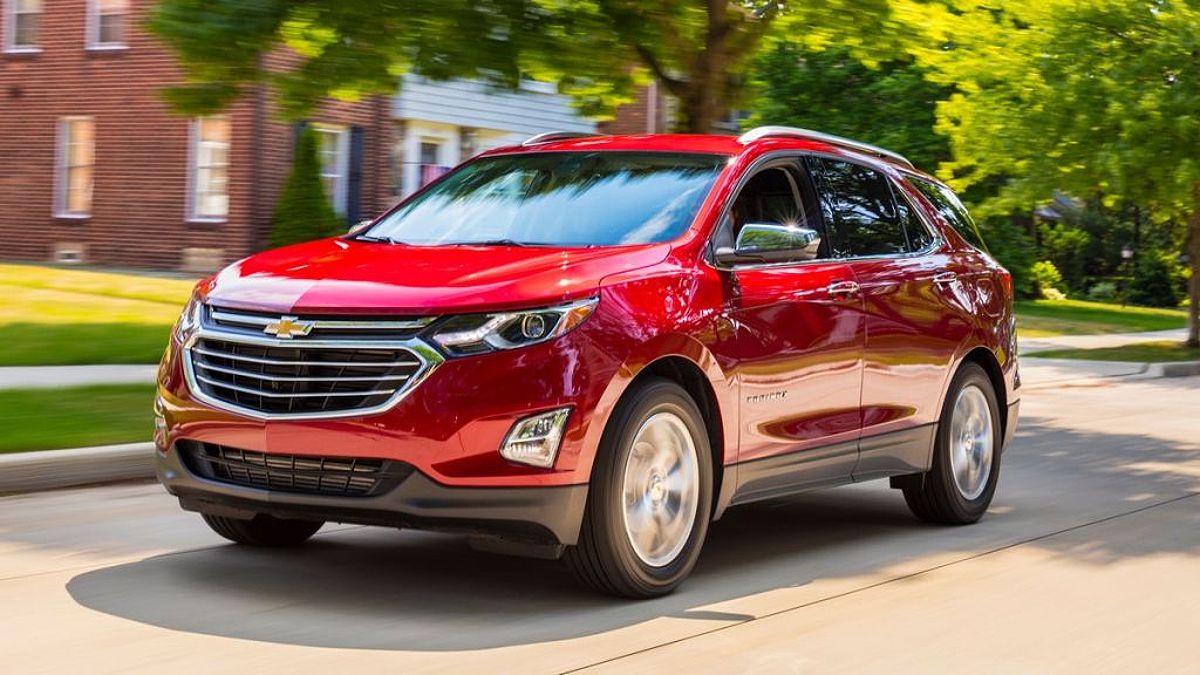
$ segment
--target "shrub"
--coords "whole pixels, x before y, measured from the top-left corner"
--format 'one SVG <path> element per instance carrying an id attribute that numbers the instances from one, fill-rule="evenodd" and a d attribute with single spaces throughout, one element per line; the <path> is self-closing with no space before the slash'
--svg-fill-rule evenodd
<path id="1" fill-rule="evenodd" d="M 1039 296 L 1048 299 L 1065 299 L 1065 294 L 1061 289 L 1063 279 L 1057 268 L 1051 261 L 1038 261 L 1031 267 L 1031 272 L 1036 289 Z M 1050 297 L 1052 293 L 1060 297 Z"/>
<path id="2" fill-rule="evenodd" d="M 1177 307 L 1183 299 L 1186 273 L 1182 265 L 1172 255 L 1157 251 L 1151 250 L 1143 252 L 1134 267 L 1134 272 L 1129 292 L 1129 303 L 1137 305 L 1155 307 Z"/>
<path id="3" fill-rule="evenodd" d="M 316 135 L 310 128 L 304 127 L 297 137 L 292 167 L 276 206 L 271 228 L 269 243 L 275 247 L 341 234 L 346 231 L 346 225 L 334 210 L 324 190 L 324 185 L 321 180 Z"/>
<path id="4" fill-rule="evenodd" d="M 1102 302 L 1111 302 L 1118 298 L 1119 292 L 1117 283 L 1112 281 L 1103 281 L 1094 284 L 1088 292 L 1089 299 Z"/>
<path id="5" fill-rule="evenodd" d="M 1035 260 L 1034 248 L 1030 239 L 1017 224 L 997 219 L 980 222 L 981 233 L 990 253 L 1012 274 L 1015 295 L 1020 298 L 1031 298 L 1038 297 L 1038 289 L 1032 271 Z"/>

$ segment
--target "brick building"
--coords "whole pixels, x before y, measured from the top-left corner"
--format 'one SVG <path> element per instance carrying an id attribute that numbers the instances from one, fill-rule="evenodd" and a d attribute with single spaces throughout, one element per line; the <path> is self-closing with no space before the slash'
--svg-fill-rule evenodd
<path id="1" fill-rule="evenodd" d="M 252 90 L 222 115 L 191 119 L 174 115 L 161 97 L 162 88 L 181 82 L 182 74 L 172 54 L 140 25 L 153 0 L 0 0 L 0 158 L 0 259 L 210 271 L 263 247 L 278 194 L 291 165 L 296 128 L 280 119 L 266 89 Z M 406 76 L 393 96 L 378 96 L 351 103 L 329 101 L 307 120 L 319 134 L 323 179 L 336 209 L 350 224 L 378 213 L 472 154 L 546 131 L 593 131 L 597 124 L 572 112 L 568 99 L 542 83 L 528 82 L 517 92 L 497 91 L 471 81 L 430 82 Z M 670 102 L 652 87 L 600 129 L 609 133 L 661 132 L 668 128 Z M 267 67 L 286 68 L 287 55 L 276 53 Z"/>
<path id="2" fill-rule="evenodd" d="M 206 270 L 245 255 L 263 244 L 276 197 L 290 165 L 295 128 L 279 120 L 265 91 L 253 92 L 221 116 L 189 119 L 173 115 L 160 97 L 160 88 L 180 81 L 181 72 L 166 49 L 140 27 L 140 18 L 153 0 L 0 0 L 0 40 L 0 157 L 0 256 L 7 259 L 77 261 L 107 265 Z M 320 134 L 324 178 L 338 210 L 350 220 L 378 212 L 392 202 L 387 156 L 392 139 L 387 96 L 349 104 L 331 103 L 315 113 L 310 122 Z"/>

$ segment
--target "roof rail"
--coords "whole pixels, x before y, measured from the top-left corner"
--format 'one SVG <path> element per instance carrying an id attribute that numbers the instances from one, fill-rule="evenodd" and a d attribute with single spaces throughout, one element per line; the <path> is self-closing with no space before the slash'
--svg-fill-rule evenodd
<path id="1" fill-rule="evenodd" d="M 843 147 L 868 154 L 874 155 L 895 161 L 911 168 L 915 168 L 912 162 L 898 153 L 865 143 L 834 135 L 800 128 L 781 126 L 761 126 L 748 131 L 739 136 L 738 141 L 744 145 L 762 139 L 772 137 L 792 137 L 809 139 Z"/>
<path id="2" fill-rule="evenodd" d="M 520 144 L 523 146 L 527 146 L 556 141 L 569 139 L 594 137 L 598 134 L 587 132 L 553 131 L 538 134 L 527 139 Z"/>

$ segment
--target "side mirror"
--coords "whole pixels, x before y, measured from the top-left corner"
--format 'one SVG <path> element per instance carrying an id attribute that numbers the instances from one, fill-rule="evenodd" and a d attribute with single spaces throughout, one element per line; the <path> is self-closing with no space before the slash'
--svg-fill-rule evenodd
<path id="1" fill-rule="evenodd" d="M 348 229 L 348 234 L 355 234 L 361 231 L 370 225 L 374 221 L 371 219 L 364 219 L 353 225 Z"/>
<path id="2" fill-rule="evenodd" d="M 730 265 L 748 261 L 759 262 L 782 262 L 814 259 L 821 242 L 821 236 L 816 230 L 809 228 L 789 226 L 777 223 L 747 223 L 740 229 L 735 248 L 722 247 L 715 250 L 715 259 L 719 264 Z"/>

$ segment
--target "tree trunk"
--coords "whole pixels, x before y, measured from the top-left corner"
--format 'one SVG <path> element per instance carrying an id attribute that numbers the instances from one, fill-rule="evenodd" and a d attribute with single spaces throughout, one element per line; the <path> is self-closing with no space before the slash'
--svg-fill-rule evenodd
<path id="1" fill-rule="evenodd" d="M 1194 188 L 1197 203 L 1193 206 L 1194 210 L 1189 224 L 1188 251 L 1189 264 L 1191 271 L 1191 277 L 1189 281 L 1189 324 L 1187 342 L 1187 347 L 1200 348 L 1200 183 Z"/>

